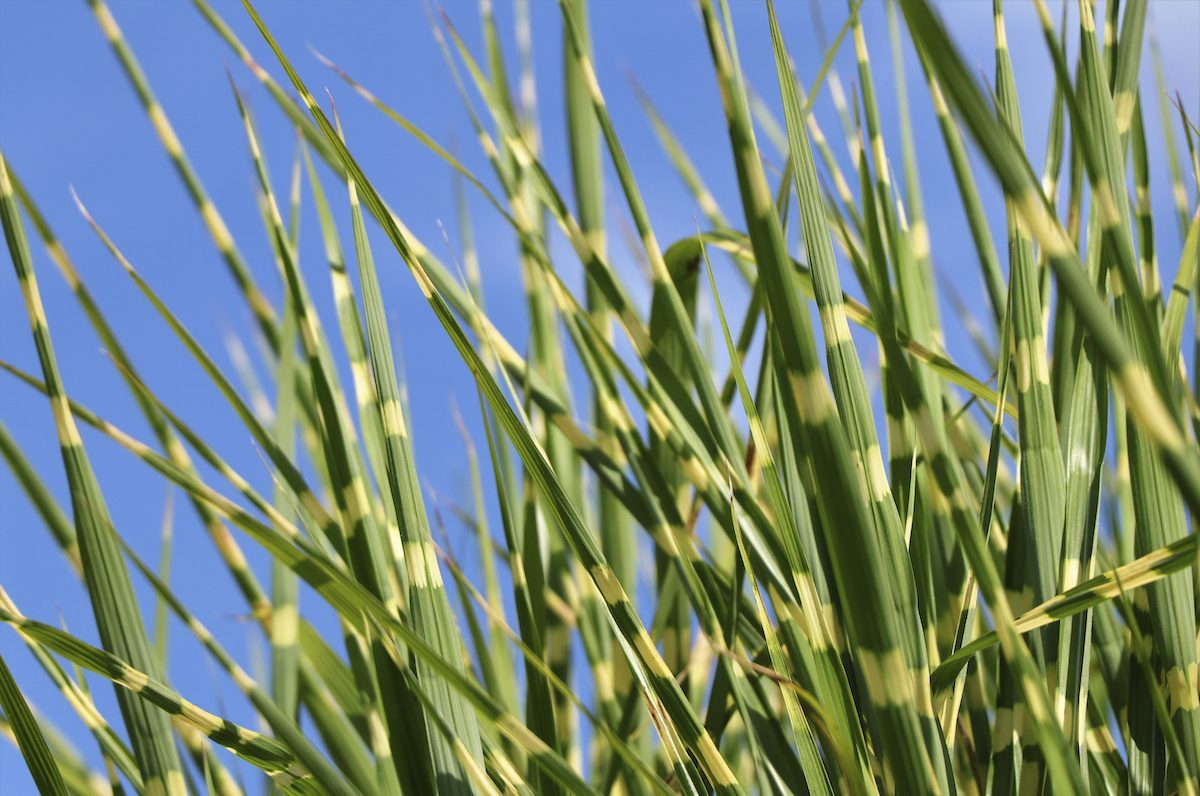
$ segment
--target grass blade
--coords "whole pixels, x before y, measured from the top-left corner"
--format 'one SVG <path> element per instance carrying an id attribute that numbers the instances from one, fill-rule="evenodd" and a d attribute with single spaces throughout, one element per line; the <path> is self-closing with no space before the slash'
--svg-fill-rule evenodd
<path id="1" fill-rule="evenodd" d="M 0 656 L 0 707 L 3 711 L 39 792 L 45 796 L 66 796 L 68 790 L 39 725 L 4 660 Z"/>
<path id="2" fill-rule="evenodd" d="M 111 520 L 66 400 L 24 232 L 4 157 L 0 154 L 0 218 L 33 329 L 33 335 L 55 417 L 62 457 L 70 485 L 82 566 L 98 628 L 104 645 L 153 676 L 158 671 L 126 570 L 114 540 Z M 118 691 L 118 701 L 132 738 L 135 755 L 147 787 L 160 787 L 165 794 L 184 793 L 182 774 L 166 718 L 126 692 Z"/>

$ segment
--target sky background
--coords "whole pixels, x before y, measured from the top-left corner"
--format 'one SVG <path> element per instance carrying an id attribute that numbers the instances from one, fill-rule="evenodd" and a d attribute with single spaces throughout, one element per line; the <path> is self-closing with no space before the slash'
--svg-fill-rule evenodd
<path id="1" fill-rule="evenodd" d="M 237 469 L 269 495 L 269 476 L 248 434 L 199 368 L 93 235 L 70 201 L 71 185 L 118 245 L 222 366 L 232 366 L 225 338 L 240 334 L 258 362 L 248 312 L 84 1 L 0 0 L 0 147 L 47 217 L 151 388 Z M 263 17 L 311 87 L 333 91 L 355 155 L 396 212 L 434 253 L 450 264 L 458 254 L 452 174 L 446 165 L 363 101 L 307 53 L 311 43 L 442 143 L 457 145 L 467 166 L 496 188 L 434 41 L 421 2 L 336 2 L 262 3 Z M 693 233 L 698 212 L 658 146 L 626 77 L 635 74 L 699 167 L 726 213 L 740 222 L 740 205 L 720 103 L 698 12 L 688 0 L 592 0 L 591 18 L 597 73 L 662 246 Z M 120 0 L 111 6 L 204 184 L 265 291 L 278 306 L 280 287 L 255 203 L 252 166 L 225 72 L 227 66 L 254 108 L 277 192 L 284 195 L 296 138 L 266 93 L 189 4 Z M 468 496 L 467 465 L 448 405 L 455 398 L 470 422 L 478 415 L 471 379 L 399 259 L 373 229 L 375 251 L 394 340 L 407 380 L 418 468 L 429 489 L 449 501 Z M 0 582 L 24 613 L 96 641 L 86 595 L 7 469 L 0 467 Z M 977 262 L 918 64 L 907 43 L 904 55 L 935 266 L 978 317 L 987 312 Z M 36 242 L 33 256 L 67 393 L 142 440 L 153 437 L 60 276 Z M 172 583 L 179 595 L 253 673 L 266 665 L 266 647 L 189 505 L 177 495 Z M 163 479 L 109 441 L 84 429 L 84 439 L 118 531 L 144 558 L 155 561 L 167 487 Z M 470 199 L 489 312 L 518 348 L 527 337 L 524 304 L 512 232 L 477 193 Z M 564 195 L 571 195 L 562 97 L 560 23 L 556 2 L 532 0 L 532 25 L 544 160 Z M 1054 80 L 1031 4 L 1012 1 L 1007 10 L 1027 145 L 1040 169 Z M 70 507 L 51 414 L 43 397 L 0 375 L 0 417 L 64 506 Z M 1163 44 L 1167 81 L 1195 119 L 1200 92 L 1200 1 L 1160 0 L 1151 3 L 1151 23 Z M 192 701 L 250 725 L 254 716 L 185 630 L 171 631 L 171 683 Z M 0 627 L 0 649 L 28 698 L 96 765 L 98 756 L 83 727 L 14 634 Z M 763 4 L 733 0 L 734 19 L 747 78 L 776 108 L 778 97 Z M 1160 263 L 1169 280 L 1181 247 L 1169 194 L 1157 104 L 1145 109 Z M 886 18 L 881 0 L 865 0 L 862 11 L 890 153 L 900 152 Z M 992 75 L 992 17 L 987 0 L 953 0 L 940 5 L 967 62 Z M 13 269 L 0 266 L 0 357 L 34 373 L 39 370 Z M 782 28 L 803 83 L 810 84 L 822 59 L 809 2 L 779 2 Z M 337 329 L 317 224 L 306 185 L 300 256 L 326 330 Z M 610 169 L 607 191 L 612 256 L 645 308 L 649 295 L 619 231 L 628 216 Z M 277 80 L 283 75 L 238 3 L 216 2 L 217 9 Z M 33 786 L 14 746 L 0 743 L 0 794 L 30 794 Z M 943 305 L 950 353 L 981 379 L 989 376 L 947 303 Z M 446 12 L 478 57 L 483 51 L 475 2 L 446 2 Z M 993 178 L 971 153 L 996 242 L 1003 244 L 1003 205 Z M 815 108 L 844 170 L 850 167 L 832 103 L 823 91 Z M 579 285 L 579 265 L 555 232 L 551 251 L 570 284 Z M 344 242 L 351 240 L 343 187 L 324 174 Z M 496 8 L 515 75 L 512 6 L 501 0 Z M 845 3 L 825 2 L 819 8 L 831 38 L 845 19 Z M 93 676 L 91 683 L 102 713 L 118 720 L 112 689 Z M 847 83 L 853 79 L 853 48 L 847 41 L 835 62 Z M 448 519 L 459 557 L 474 559 L 473 543 Z M 720 277 L 730 315 L 743 299 L 734 280 Z M 311 597 L 301 607 L 317 623 L 328 628 L 331 618 Z M 268 560 L 247 541 L 251 562 L 265 580 Z M 147 620 L 153 609 L 148 589 L 135 578 Z M 876 352 L 860 340 L 860 354 L 874 368 Z M 1153 96 L 1147 54 L 1143 91 Z M 769 160 L 781 162 L 760 135 Z"/>

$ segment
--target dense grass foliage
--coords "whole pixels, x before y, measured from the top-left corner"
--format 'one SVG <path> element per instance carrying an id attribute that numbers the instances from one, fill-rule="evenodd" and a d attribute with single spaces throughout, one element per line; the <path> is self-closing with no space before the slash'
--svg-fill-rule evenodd
<path id="1" fill-rule="evenodd" d="M 37 347 L 39 374 L 2 362 L 9 388 L 41 390 L 52 407 L 70 498 L 60 504 L 1 423 L 0 452 L 91 597 L 99 647 L 60 628 L 42 606 L 30 617 L 0 588 L 0 619 L 25 644 L 97 743 L 104 766 L 95 770 L 36 710 L 0 658 L 2 722 L 43 794 L 238 794 L 246 786 L 228 753 L 267 774 L 272 791 L 345 794 L 588 793 L 1188 793 L 1200 790 L 1196 517 L 1200 511 L 1200 375 L 1183 334 L 1200 289 L 1197 127 L 1158 76 L 1155 92 L 1140 93 L 1148 0 L 1079 4 L 1060 16 L 1033 0 L 1049 52 L 1055 88 L 1046 152 L 1028 152 L 1001 0 L 975 8 L 994 31 L 994 73 L 979 78 L 927 0 L 889 0 L 891 67 L 880 70 L 852 2 L 817 74 L 797 76 L 771 0 L 765 30 L 741 31 L 741 46 L 771 48 L 778 83 L 763 99 L 748 91 L 726 0 L 698 1 L 742 206 L 722 208 L 650 99 L 641 95 L 649 121 L 698 208 L 696 235 L 659 241 L 592 64 L 586 0 L 560 0 L 570 176 L 557 181 L 543 165 L 526 3 L 515 3 L 519 75 L 510 77 L 491 3 L 481 3 L 485 53 L 472 52 L 445 18 L 430 21 L 492 172 L 485 182 L 436 141 L 329 61 L 335 75 L 443 161 L 503 222 L 520 254 L 529 336 L 518 346 L 489 318 L 465 200 L 459 203 L 460 262 L 443 262 L 389 208 L 330 104 L 303 81 L 254 7 L 245 7 L 276 60 L 260 64 L 204 0 L 193 5 L 300 134 L 288 189 L 272 185 L 252 113 L 233 87 L 283 297 L 274 303 L 234 241 L 107 6 L 88 2 L 252 315 L 271 383 L 254 384 L 210 355 L 80 200 L 79 211 L 161 320 L 243 423 L 274 479 L 264 494 L 141 380 L 155 362 L 134 363 L 8 159 L 0 157 L 0 218 Z M 370 239 L 393 246 L 477 385 L 482 438 L 457 440 L 471 469 L 472 503 L 455 509 L 475 537 L 469 563 L 453 557 L 422 484 L 404 383 Z M 112 440 L 179 489 L 229 569 L 211 582 L 240 593 L 271 654 L 266 667 L 240 662 L 174 592 L 165 566 L 142 561 L 114 526 L 79 430 L 83 425 Z M 66 280 L 155 437 L 139 440 L 71 398 L 39 292 L 38 243 Z M 970 373 L 947 353 L 923 191 L 960 197 L 976 251 L 957 254 L 988 295 L 983 316 L 963 320 L 991 373 Z M 236 724 L 176 692 L 163 638 L 169 621 L 186 628 L 255 711 L 257 729 Z M 905 90 L 903 38 L 916 50 L 955 181 L 922 184 Z M 606 173 L 650 282 L 649 307 L 610 256 Z M 1176 205 L 1150 207 L 1149 152 L 1164 149 Z M 302 204 L 315 208 L 325 247 L 300 257 L 297 227 Z M 878 96 L 895 91 L 901 151 L 887 152 Z M 120 715 L 103 715 L 89 695 L 85 671 L 113 683 Z M 301 593 L 338 617 L 326 636 L 299 610 Z M 1156 239 L 1177 233 L 1185 243 L 1179 263 L 1158 263 Z M 831 92 L 840 118 L 820 120 L 809 112 L 819 91 Z M 331 290 L 337 327 L 324 329 L 313 297 Z M 747 301 L 719 294 L 720 271 L 745 281 Z M 153 616 L 139 608 L 133 584 L 146 582 L 156 595 Z M 1164 141 L 1147 141 L 1144 114 L 1161 113 Z M 1005 229 L 990 229 L 984 204 L 1004 201 Z M 269 574 L 246 564 L 250 545 L 270 554 Z M 857 71 L 839 76 L 834 55 L 852 48 Z M 570 247 L 551 257 L 552 231 Z M 852 170 L 832 152 L 847 146 Z"/>

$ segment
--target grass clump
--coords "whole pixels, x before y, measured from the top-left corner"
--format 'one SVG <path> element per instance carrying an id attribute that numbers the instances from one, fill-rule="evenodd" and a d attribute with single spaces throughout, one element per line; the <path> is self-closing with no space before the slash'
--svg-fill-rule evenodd
<path id="1" fill-rule="evenodd" d="M 241 761 L 264 772 L 274 791 L 305 793 L 1197 793 L 1200 749 L 1195 516 L 1200 512 L 1200 381 L 1182 340 L 1200 271 L 1195 122 L 1168 100 L 1159 69 L 1155 99 L 1140 93 L 1147 0 L 1109 4 L 1101 20 L 1089 0 L 1056 20 L 1043 0 L 1033 2 L 1049 53 L 1056 87 L 1041 170 L 1027 150 L 1002 0 L 993 0 L 994 74 L 979 80 L 928 0 L 888 2 L 901 151 L 888 153 L 867 37 L 853 2 L 817 73 L 801 88 L 771 0 L 764 30 L 738 33 L 773 52 L 776 105 L 748 89 L 726 0 L 699 1 L 741 206 L 723 209 L 648 97 L 639 94 L 656 133 L 705 220 L 693 236 L 660 242 L 593 68 L 586 0 L 560 0 L 569 188 L 543 165 L 527 4 L 515 3 L 519 77 L 511 81 L 491 4 L 481 5 L 485 52 L 478 57 L 444 17 L 432 25 L 492 171 L 487 181 L 332 62 L 337 76 L 457 173 L 463 271 L 438 259 L 388 206 L 335 113 L 307 87 L 251 3 L 245 8 L 276 60 L 260 65 L 205 0 L 193 4 L 301 135 L 286 196 L 273 187 L 254 119 L 234 86 L 282 297 L 261 290 L 106 5 L 88 2 L 250 311 L 272 378 L 265 388 L 223 370 L 80 201 L 85 220 L 249 432 L 274 480 L 264 494 L 148 387 L 11 163 L 0 156 L 0 218 L 32 327 L 41 373 L 2 368 L 50 400 L 70 494 L 60 503 L 1 424 L 0 452 L 87 589 L 100 645 L 27 615 L 0 589 L 0 617 L 24 642 L 98 743 L 101 773 L 35 712 L 0 659 L 3 721 L 42 793 L 239 794 Z M 461 513 L 478 541 L 478 560 L 465 567 L 433 533 L 440 523 L 423 494 L 404 387 L 368 225 L 402 261 L 477 386 L 480 440 L 463 435 L 473 500 Z M 187 496 L 270 649 L 270 666 L 248 670 L 174 592 L 165 568 L 144 563 L 113 524 L 79 429 L 84 425 L 117 443 Z M 39 291 L 30 236 L 42 243 L 89 319 L 155 438 L 142 442 L 70 398 Z M 989 310 L 969 328 L 992 374 L 975 376 L 947 353 L 923 190 L 960 197 Z M 513 235 L 526 291 L 529 337 L 523 354 L 488 315 L 464 192 L 479 192 Z M 173 614 L 253 708 L 257 731 L 201 708 L 171 687 L 162 630 Z M 904 77 L 903 38 L 916 51 L 954 177 L 953 187 L 921 183 Z M 640 286 L 612 264 L 605 201 L 606 162 L 650 280 L 649 307 L 633 299 Z M 1159 104 L 1176 207 L 1152 212 L 1144 110 Z M 306 182 L 320 223 L 328 284 L 300 268 L 298 221 Z M 812 108 L 819 91 L 832 93 L 852 162 L 844 172 Z M 103 716 L 87 691 L 84 669 L 115 684 L 120 716 Z M 334 611 L 338 622 L 326 636 L 299 611 L 302 590 Z M 1181 261 L 1160 269 L 1155 237 L 1176 224 L 1184 241 Z M 745 303 L 720 296 L 715 272 L 725 267 L 746 283 Z M 324 330 L 313 297 L 331 289 L 338 328 Z M 771 138 L 785 164 L 772 185 L 758 136 Z M 985 201 L 1004 201 L 1003 246 L 985 218 Z M 856 56 L 851 94 L 833 62 L 844 46 Z M 270 554 L 269 583 L 246 562 L 244 544 Z M 157 595 L 152 623 L 135 600 L 136 577 Z M 999 194 L 976 182 L 970 152 L 997 178 Z M 717 347 L 702 343 L 707 308 L 721 327 Z M 1174 131 L 1183 132 L 1190 170 L 1180 165 Z M 572 292 L 564 276 L 582 267 L 583 290 Z M 554 229 L 570 249 L 551 256 Z M 334 221 L 347 207 L 351 238 Z"/>

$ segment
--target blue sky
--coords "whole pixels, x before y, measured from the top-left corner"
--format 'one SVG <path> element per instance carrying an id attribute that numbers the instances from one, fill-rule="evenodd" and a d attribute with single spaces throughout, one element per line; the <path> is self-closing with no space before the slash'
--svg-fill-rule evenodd
<path id="1" fill-rule="evenodd" d="M 0 4 L 0 147 L 41 206 L 151 387 L 236 467 L 261 487 L 270 488 L 261 456 L 216 391 L 90 232 L 72 204 L 67 186 L 73 186 L 92 213 L 218 361 L 228 366 L 227 333 L 242 334 L 255 357 L 248 313 L 83 0 L 3 0 Z M 365 103 L 306 52 L 311 43 L 442 143 L 458 142 L 465 164 L 482 177 L 489 172 L 417 1 L 340 3 L 262 3 L 265 20 L 312 87 L 332 90 L 354 151 L 394 209 L 428 247 L 449 263 L 457 249 L 451 172 L 444 164 Z M 699 15 L 691 2 L 592 0 L 592 25 L 599 77 L 662 245 L 694 232 L 696 210 L 658 147 L 625 77 L 635 73 L 695 160 L 727 213 L 741 217 L 728 143 Z M 241 64 L 188 4 L 122 1 L 111 6 L 195 166 L 258 278 L 272 299 L 281 293 L 254 202 L 253 173 L 225 72 L 227 65 L 254 107 L 278 191 L 285 189 L 295 135 Z M 471 380 L 398 259 L 381 238 L 375 245 L 393 334 L 407 376 L 418 466 L 429 488 L 450 500 L 466 497 L 467 469 L 447 403 L 454 396 L 469 419 L 477 415 Z M 0 469 L 0 582 L 26 614 L 96 639 L 87 599 L 7 470 Z M 136 436 L 149 441 L 149 431 L 51 262 L 35 246 L 35 260 L 59 362 L 70 395 Z M 977 315 L 985 310 L 976 261 L 915 56 L 904 53 L 935 262 Z M 182 598 L 251 669 L 265 661 L 265 648 L 187 503 L 176 500 L 173 584 Z M 166 491 L 162 479 L 104 438 L 85 432 L 85 441 L 117 528 L 143 556 L 154 560 Z M 515 343 L 524 340 L 525 318 L 514 237 L 481 198 L 470 200 L 490 312 Z M 557 4 L 534 0 L 532 22 L 545 162 L 568 196 Z M 1041 166 L 1053 78 L 1031 5 L 1014 1 L 1007 14 L 1032 162 Z M 44 400 L 7 377 L 0 377 L 0 416 L 65 506 L 67 495 L 50 413 Z M 1150 11 L 1165 53 L 1168 84 L 1180 93 L 1194 119 L 1200 94 L 1200 2 L 1161 0 Z M 252 725 L 252 715 L 180 628 L 172 629 L 172 683 L 193 701 Z M 77 720 L 12 632 L 0 629 L 0 647 L 27 695 L 95 763 L 96 751 Z M 777 98 L 763 5 L 746 0 L 732 3 L 742 57 L 750 80 L 775 106 Z M 36 373 L 37 364 L 12 267 L 0 266 L 0 357 Z M 991 10 L 984 0 L 956 0 L 941 6 L 968 62 L 992 73 Z M 863 11 L 890 151 L 899 153 L 884 5 L 866 0 Z M 811 82 L 821 59 L 808 2 L 782 2 L 781 21 L 802 81 Z M 1159 215 L 1159 258 L 1169 278 L 1181 246 L 1171 212 L 1162 147 L 1152 143 L 1152 200 Z M 315 217 L 309 203 L 302 219 L 301 258 L 327 329 L 336 328 Z M 217 2 L 216 7 L 272 74 L 281 74 L 238 3 Z M 636 268 L 616 229 L 627 217 L 613 180 L 606 189 L 614 260 L 636 282 Z M 14 748 L 1 744 L 0 793 L 27 793 L 33 787 Z M 447 14 L 476 53 L 483 52 L 474 1 L 446 2 Z M 997 241 L 1003 241 L 1003 207 L 992 179 L 977 158 L 974 166 Z M 984 378 L 987 374 L 945 305 L 951 353 Z M 848 166 L 831 103 L 824 92 L 816 108 L 844 168 Z M 845 18 L 845 4 L 825 1 L 821 10 L 831 36 Z M 340 186 L 326 181 L 344 237 L 350 233 Z M 573 284 L 578 282 L 578 265 L 556 237 L 554 251 Z M 101 710 L 117 718 L 110 687 L 91 678 Z M 503 0 L 496 7 L 511 57 L 512 10 Z M 836 61 L 846 81 L 853 79 L 853 50 L 846 45 Z M 1157 105 L 1146 108 L 1149 141 L 1160 142 Z M 265 576 L 267 559 L 247 545 L 253 564 Z M 310 598 L 304 609 L 322 622 L 320 608 Z"/>

